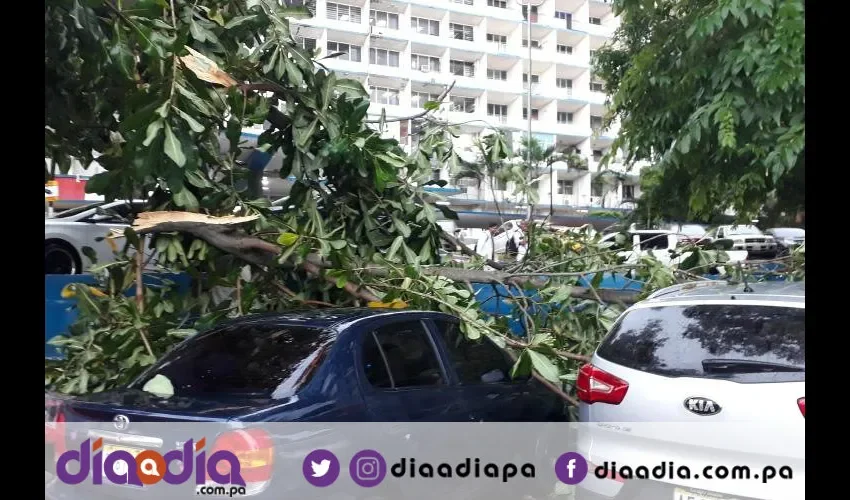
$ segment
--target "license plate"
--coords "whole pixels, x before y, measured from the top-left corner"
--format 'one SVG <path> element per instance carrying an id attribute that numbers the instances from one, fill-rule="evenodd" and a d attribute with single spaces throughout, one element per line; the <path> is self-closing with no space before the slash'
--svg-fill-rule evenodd
<path id="1" fill-rule="evenodd" d="M 729 497 L 723 496 L 719 494 L 714 494 L 709 492 L 696 490 L 692 490 L 681 488 L 675 488 L 673 500 L 734 500 Z"/>
<path id="2" fill-rule="evenodd" d="M 135 458 L 138 454 L 144 450 L 140 448 L 136 448 L 120 446 L 104 444 L 103 451 L 104 458 L 110 454 L 116 451 L 124 451 L 129 453 Z"/>

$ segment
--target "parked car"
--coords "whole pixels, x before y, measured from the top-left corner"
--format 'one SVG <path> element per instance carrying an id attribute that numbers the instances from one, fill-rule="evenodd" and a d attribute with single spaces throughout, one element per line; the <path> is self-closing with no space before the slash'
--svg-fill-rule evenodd
<path id="1" fill-rule="evenodd" d="M 113 261 L 113 251 L 108 241 L 101 239 L 108 235 L 112 229 L 122 229 L 131 225 L 135 214 L 141 212 L 144 206 L 144 201 L 130 201 L 98 202 L 67 210 L 45 219 L 45 274 L 81 274 L 87 261 L 83 253 L 83 247 L 92 247 L 97 257 L 98 263 Z M 123 245 L 125 241 L 119 240 L 117 245 Z"/>
<path id="2" fill-rule="evenodd" d="M 756 449 L 747 443 L 773 442 L 788 452 L 778 461 L 795 466 L 794 475 L 802 474 L 804 462 L 805 376 L 805 284 L 771 282 L 731 285 L 720 281 L 677 285 L 658 291 L 623 313 L 593 355 L 590 363 L 581 368 L 576 382 L 580 422 L 664 422 L 666 426 L 678 422 L 725 423 L 753 422 L 748 439 L 721 439 L 706 426 L 703 434 L 689 435 L 689 445 L 674 443 L 671 435 L 641 435 L 637 430 L 621 439 L 589 436 L 579 447 L 589 462 L 616 461 L 621 465 L 639 460 L 641 465 L 664 463 L 742 464 L 757 463 L 771 454 L 765 449 Z M 671 477 L 656 483 L 653 498 L 775 498 L 765 492 L 753 494 L 765 486 L 759 481 L 714 481 L 711 486 L 723 488 L 715 493 L 676 490 L 677 480 Z M 577 500 L 635 498 L 636 488 L 645 489 L 648 484 L 589 476 L 580 485 Z"/>
<path id="3" fill-rule="evenodd" d="M 731 250 L 745 250 L 749 253 L 751 257 L 760 257 L 773 258 L 777 255 L 778 247 L 774 237 L 765 234 L 755 226 L 751 225 L 722 225 L 708 232 L 701 242 L 714 242 L 718 240 L 731 240 Z"/>
<path id="4" fill-rule="evenodd" d="M 377 422 L 568 421 L 568 412 L 562 399 L 532 378 L 510 379 L 512 363 L 507 354 L 486 338 L 472 342 L 460 331 L 458 318 L 447 314 L 432 312 L 357 308 L 256 315 L 233 320 L 187 339 L 126 387 L 52 403 L 51 421 L 112 423 L 117 417 L 130 422 Z M 131 442 L 141 423 L 104 438 L 104 446 Z M 276 447 L 275 461 L 292 460 L 294 442 L 290 441 L 284 446 Z M 168 380 L 172 395 L 160 391 L 160 397 L 145 387 L 154 380 Z M 216 436 L 206 436 L 209 441 L 216 441 Z"/>
<path id="5" fill-rule="evenodd" d="M 805 243 L 805 230 L 800 228 L 770 228 L 765 231 L 765 234 L 771 236 L 776 240 L 779 253 L 787 253 L 797 248 Z"/>
<path id="6" fill-rule="evenodd" d="M 637 263 L 641 257 L 649 253 L 665 265 L 677 266 L 689 256 L 692 252 L 685 252 L 674 258 L 671 252 L 676 250 L 681 244 L 679 235 L 669 230 L 639 230 L 635 229 L 627 231 L 626 241 L 621 243 L 618 241 L 622 233 L 610 233 L 600 238 L 600 243 L 610 245 L 609 249 L 618 250 L 618 256 L 624 259 L 625 263 Z M 741 262 L 747 259 L 748 253 L 744 251 L 726 251 L 730 262 Z"/>
<path id="7" fill-rule="evenodd" d="M 703 238 L 706 234 L 707 230 L 706 226 L 700 224 L 682 223 L 672 223 L 665 226 L 664 228 L 677 234 L 681 244 L 692 244 L 697 242 Z"/>

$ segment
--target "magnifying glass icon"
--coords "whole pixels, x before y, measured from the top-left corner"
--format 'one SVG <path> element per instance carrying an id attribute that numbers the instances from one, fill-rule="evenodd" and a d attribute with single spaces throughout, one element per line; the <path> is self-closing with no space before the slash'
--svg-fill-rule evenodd
<path id="1" fill-rule="evenodd" d="M 140 468 L 142 473 L 146 475 L 159 476 L 156 462 L 152 459 L 148 458 L 143 460 L 140 464 Z"/>

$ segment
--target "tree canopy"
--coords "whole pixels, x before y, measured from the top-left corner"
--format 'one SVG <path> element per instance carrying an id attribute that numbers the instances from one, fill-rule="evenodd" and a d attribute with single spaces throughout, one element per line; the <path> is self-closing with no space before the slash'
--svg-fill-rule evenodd
<path id="1" fill-rule="evenodd" d="M 732 207 L 742 219 L 757 214 L 770 198 L 792 213 L 805 206 L 805 69 L 804 4 L 802 0 L 614 0 L 613 9 L 622 21 L 610 44 L 597 51 L 594 70 L 606 83 L 610 97 L 609 122 L 619 120 L 622 128 L 612 150 L 621 148 L 629 161 L 648 161 L 653 167 L 641 201 L 660 214 L 679 220 L 709 216 Z"/>

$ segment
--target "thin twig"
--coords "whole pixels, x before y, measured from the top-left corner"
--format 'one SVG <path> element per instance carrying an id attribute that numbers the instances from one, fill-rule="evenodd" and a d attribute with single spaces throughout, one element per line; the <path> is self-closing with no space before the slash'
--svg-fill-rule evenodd
<path id="1" fill-rule="evenodd" d="M 433 110 L 425 110 L 416 114 L 404 117 L 394 118 L 372 119 L 362 120 L 366 123 L 383 123 L 413 120 L 423 117 Z M 456 81 L 453 81 L 438 97 L 436 101 L 441 104 L 445 98 L 453 88 L 455 85 Z"/>

